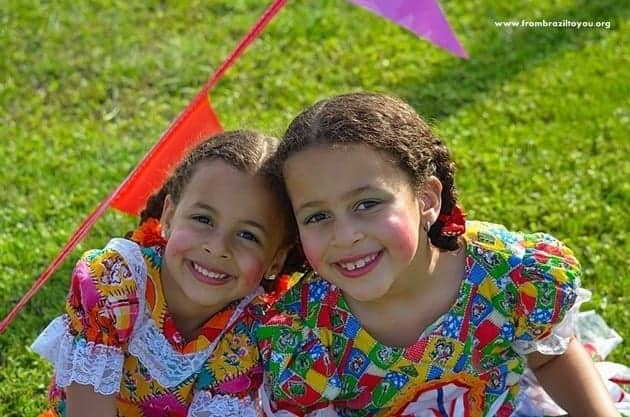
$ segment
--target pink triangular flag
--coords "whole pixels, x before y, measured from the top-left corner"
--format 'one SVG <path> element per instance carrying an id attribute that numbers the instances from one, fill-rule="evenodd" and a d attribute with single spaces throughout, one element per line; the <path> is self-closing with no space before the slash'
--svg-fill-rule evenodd
<path id="1" fill-rule="evenodd" d="M 468 58 L 468 55 L 459 42 L 441 9 L 437 0 L 347 0 L 351 2 L 365 8 L 380 16 L 395 22 L 440 47 L 462 58 Z"/>

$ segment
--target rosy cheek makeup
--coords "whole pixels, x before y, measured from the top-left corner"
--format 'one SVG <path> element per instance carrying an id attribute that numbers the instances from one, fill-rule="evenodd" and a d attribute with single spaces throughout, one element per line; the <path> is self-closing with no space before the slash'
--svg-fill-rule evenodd
<path id="1" fill-rule="evenodd" d="M 177 256 L 181 256 L 187 251 L 196 245 L 192 242 L 197 242 L 198 240 L 194 234 L 189 231 L 185 229 L 174 229 L 171 234 L 167 242 L 166 247 L 168 254 Z"/>
<path id="2" fill-rule="evenodd" d="M 257 261 L 249 265 L 243 269 L 242 274 L 241 278 L 245 280 L 248 286 L 256 287 L 261 281 L 264 278 L 263 275 L 265 271 L 263 263 Z"/>
<path id="3" fill-rule="evenodd" d="M 409 218 L 399 215 L 389 217 L 387 224 L 384 229 L 386 230 L 393 249 L 395 248 L 397 257 L 404 259 L 411 259 L 415 256 L 418 246 L 418 231 L 419 225 L 415 224 Z"/>

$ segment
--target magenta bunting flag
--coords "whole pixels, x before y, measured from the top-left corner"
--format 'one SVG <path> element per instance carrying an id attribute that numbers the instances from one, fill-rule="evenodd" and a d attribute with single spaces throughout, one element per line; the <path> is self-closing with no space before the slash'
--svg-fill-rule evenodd
<path id="1" fill-rule="evenodd" d="M 468 55 L 461 45 L 443 13 L 437 0 L 347 0 L 351 2 L 365 8 L 380 16 L 395 22 L 440 47 L 462 58 L 468 58 Z"/>

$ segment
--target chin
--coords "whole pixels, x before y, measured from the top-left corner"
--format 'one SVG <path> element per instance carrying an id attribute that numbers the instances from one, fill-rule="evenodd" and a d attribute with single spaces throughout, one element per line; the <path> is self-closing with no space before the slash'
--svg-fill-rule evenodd
<path id="1" fill-rule="evenodd" d="M 388 288 L 372 288 L 368 288 L 357 290 L 344 290 L 342 289 L 344 293 L 352 298 L 357 301 L 362 302 L 370 302 L 375 301 L 381 298 L 387 294 Z"/>

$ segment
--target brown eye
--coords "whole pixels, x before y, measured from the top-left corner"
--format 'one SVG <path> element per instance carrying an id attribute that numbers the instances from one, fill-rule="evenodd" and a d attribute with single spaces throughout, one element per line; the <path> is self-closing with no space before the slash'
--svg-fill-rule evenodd
<path id="1" fill-rule="evenodd" d="M 367 210 L 381 203 L 377 200 L 363 200 L 357 204 L 355 208 L 358 210 Z"/>
<path id="2" fill-rule="evenodd" d="M 205 224 L 212 225 L 212 220 L 210 217 L 202 215 L 196 215 L 192 217 L 193 219 L 194 220 L 200 223 Z"/>
<path id="3" fill-rule="evenodd" d="M 252 233 L 248 231 L 242 231 L 237 234 L 241 238 L 252 241 L 256 243 L 260 243 L 260 241 L 257 236 Z"/>
<path id="4" fill-rule="evenodd" d="M 322 212 L 318 212 L 318 213 L 313 214 L 305 218 L 303 223 L 306 224 L 310 224 L 317 223 L 324 220 L 328 218 L 326 214 Z"/>

